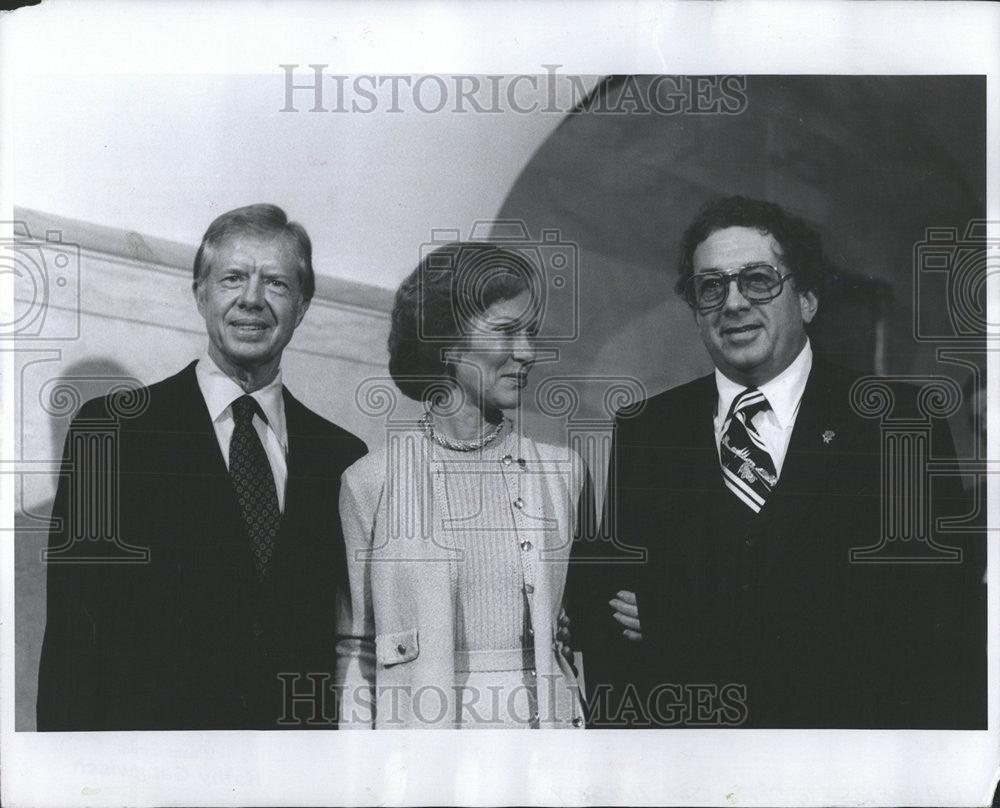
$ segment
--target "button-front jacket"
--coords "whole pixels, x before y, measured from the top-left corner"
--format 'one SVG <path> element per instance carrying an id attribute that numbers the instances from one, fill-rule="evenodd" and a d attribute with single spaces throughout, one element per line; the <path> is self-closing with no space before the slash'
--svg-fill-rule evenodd
<path id="1" fill-rule="evenodd" d="M 366 456 L 345 473 L 341 489 L 341 506 L 350 579 L 349 602 L 341 610 L 338 649 L 338 684 L 342 689 L 341 726 L 388 728 L 454 728 L 463 725 L 461 701 L 477 700 L 479 715 L 488 710 L 489 694 L 463 693 L 458 661 L 477 654 L 463 654 L 460 649 L 463 594 L 460 588 L 463 543 L 475 541 L 507 541 L 516 552 L 515 580 L 527 608 L 526 655 L 535 666 L 528 673 L 537 683 L 537 706 L 525 726 L 573 728 L 583 725 L 583 712 L 575 672 L 565 659 L 556 636 L 572 540 L 586 486 L 584 465 L 575 453 L 506 431 L 498 442 L 482 451 L 463 453 L 440 448 L 419 431 L 390 432 L 386 448 Z M 505 500 L 479 502 L 478 493 L 480 477 L 501 482 Z M 464 536 L 470 524 L 488 527 Z M 511 656 L 505 649 L 497 649 L 496 656 Z M 483 671 L 483 663 L 466 668 Z M 511 569 L 495 570 L 506 577 Z"/>
<path id="2" fill-rule="evenodd" d="M 986 728 L 985 548 L 982 535 L 951 533 L 938 539 L 963 550 L 962 563 L 852 563 L 850 552 L 877 544 L 884 532 L 880 519 L 883 475 L 880 421 L 862 416 L 851 405 L 852 375 L 815 357 L 779 480 L 759 514 L 755 514 L 724 487 L 712 422 L 718 396 L 714 376 L 707 376 L 649 399 L 636 417 L 620 417 L 615 427 L 612 480 L 606 507 L 606 535 L 614 539 L 621 562 L 573 567 L 571 590 L 576 622 L 575 639 L 584 652 L 591 711 L 598 726 L 705 726 L 871 728 Z M 630 644 L 608 615 L 607 601 L 620 588 L 636 591 L 643 641 Z M 917 502 L 931 502 L 933 518 L 968 510 L 957 477 L 916 492 Z M 929 453 L 933 459 L 955 458 L 946 423 L 934 422 Z M 897 405 L 906 406 L 906 385 L 896 388 Z M 580 612 L 580 602 L 594 605 L 587 615 Z M 612 699 L 598 685 L 616 688 Z"/>

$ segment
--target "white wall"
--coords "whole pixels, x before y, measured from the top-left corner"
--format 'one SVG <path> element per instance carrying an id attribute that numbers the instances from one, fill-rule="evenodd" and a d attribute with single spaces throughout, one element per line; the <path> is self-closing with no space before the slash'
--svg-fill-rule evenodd
<path id="1" fill-rule="evenodd" d="M 285 112 L 286 77 L 276 62 L 272 73 L 256 75 L 117 75 L 39 74 L 13 81 L 4 102 L 10 105 L 15 159 L 11 186 L 15 205 L 195 245 L 210 222 L 221 212 L 256 202 L 273 202 L 303 224 L 313 240 L 317 273 L 394 289 L 419 260 L 419 245 L 427 241 L 433 228 L 460 228 L 464 233 L 475 220 L 494 217 L 525 163 L 564 118 L 564 113 L 522 114 L 506 105 L 499 113 L 476 114 L 457 100 L 453 76 L 447 75 L 448 105 L 435 113 L 431 84 L 424 87 L 423 101 L 402 90 L 394 108 L 390 83 L 377 88 L 374 106 L 351 94 L 345 103 L 374 111 L 311 112 L 315 94 L 308 89 L 293 92 L 293 112 Z M 544 80 L 534 92 L 526 81 L 516 84 L 521 109 L 548 100 Z M 570 109 L 578 94 L 566 80 L 559 82 L 560 110 Z M 335 107 L 333 78 L 324 75 L 324 108 Z M 313 82 L 313 72 L 304 65 L 291 73 L 296 84 Z M 597 79 L 586 78 L 583 87 L 592 87 Z"/>

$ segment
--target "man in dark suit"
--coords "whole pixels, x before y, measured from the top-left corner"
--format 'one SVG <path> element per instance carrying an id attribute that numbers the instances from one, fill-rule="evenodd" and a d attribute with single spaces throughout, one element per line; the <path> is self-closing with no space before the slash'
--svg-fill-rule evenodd
<path id="1" fill-rule="evenodd" d="M 682 238 L 679 282 L 716 372 L 647 400 L 637 416 L 616 421 L 605 530 L 618 546 L 644 551 L 644 563 L 577 567 L 578 592 L 605 591 L 617 620 L 591 613 L 588 627 L 573 615 L 585 664 L 593 726 L 737 726 L 777 728 L 986 728 L 985 556 L 981 542 L 966 542 L 962 563 L 859 563 L 850 552 L 878 543 L 880 535 L 881 441 L 879 422 L 857 412 L 850 399 L 854 375 L 814 355 L 805 329 L 816 313 L 825 272 L 819 237 L 803 223 L 771 203 L 731 196 L 708 204 Z M 965 509 L 957 479 L 934 489 L 935 515 Z M 946 424 L 937 422 L 931 436 L 935 459 L 955 456 Z M 898 407 L 913 407 L 911 388 L 895 387 Z"/>
<path id="2" fill-rule="evenodd" d="M 209 226 L 195 259 L 193 290 L 209 336 L 207 353 L 174 376 L 131 393 L 92 400 L 83 406 L 70 429 L 54 508 L 48 555 L 47 621 L 40 665 L 37 720 L 39 730 L 199 729 L 263 729 L 335 726 L 335 707 L 329 689 L 335 667 L 335 592 L 345 577 L 344 551 L 337 506 L 340 474 L 366 451 L 361 440 L 305 408 L 281 383 L 280 356 L 309 306 L 315 285 L 308 234 L 274 205 L 253 205 L 225 213 Z M 317 695 L 302 716 L 302 694 Z M 112 441 L 111 452 L 93 451 L 103 441 Z"/>

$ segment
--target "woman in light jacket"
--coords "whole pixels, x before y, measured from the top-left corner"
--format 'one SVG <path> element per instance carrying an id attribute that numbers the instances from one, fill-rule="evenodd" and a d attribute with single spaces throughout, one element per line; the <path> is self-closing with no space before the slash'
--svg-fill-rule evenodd
<path id="1" fill-rule="evenodd" d="M 410 428 L 389 428 L 385 448 L 360 459 L 343 476 L 340 507 L 347 549 L 349 599 L 340 610 L 338 661 L 341 727 L 412 728 L 571 728 L 584 726 L 580 688 L 558 633 L 567 568 L 575 530 L 590 502 L 587 472 L 579 456 L 567 448 L 541 443 L 523 435 L 509 413 L 517 411 L 535 355 L 534 341 L 541 315 L 540 279 L 523 255 L 485 242 L 446 244 L 427 256 L 396 293 L 389 341 L 390 373 L 400 391 L 425 405 L 425 414 Z"/>

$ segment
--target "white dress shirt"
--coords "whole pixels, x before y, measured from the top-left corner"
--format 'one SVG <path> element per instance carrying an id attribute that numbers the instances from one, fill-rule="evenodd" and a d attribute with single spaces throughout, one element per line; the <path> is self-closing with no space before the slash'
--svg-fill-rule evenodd
<path id="1" fill-rule="evenodd" d="M 275 481 L 279 507 L 283 513 L 287 478 L 287 451 L 288 441 L 282 391 L 282 377 L 280 368 L 275 379 L 265 387 L 250 394 L 257 401 L 267 418 L 266 424 L 256 413 L 252 422 L 263 444 Z M 228 469 L 230 444 L 235 425 L 230 404 L 245 394 L 242 388 L 231 378 L 224 373 L 206 351 L 196 365 L 196 377 L 208 409 L 223 458 Z"/>
<path id="2" fill-rule="evenodd" d="M 756 413 L 751 421 L 763 440 L 774 463 L 776 474 L 780 476 L 803 393 L 812 365 L 811 346 L 808 340 L 798 355 L 788 367 L 774 378 L 758 387 L 770 405 L 770 409 Z M 719 396 L 714 420 L 715 442 L 719 450 L 725 420 L 733 401 L 747 387 L 729 379 L 716 368 L 715 377 Z"/>

